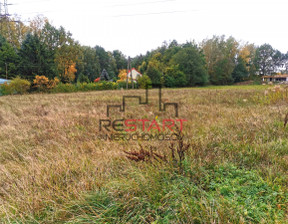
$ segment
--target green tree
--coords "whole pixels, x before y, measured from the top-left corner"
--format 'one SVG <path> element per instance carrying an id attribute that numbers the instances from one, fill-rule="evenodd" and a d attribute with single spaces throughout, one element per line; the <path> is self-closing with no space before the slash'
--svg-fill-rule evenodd
<path id="1" fill-rule="evenodd" d="M 167 68 L 166 71 L 164 78 L 165 78 L 165 86 L 168 87 L 183 87 L 187 85 L 187 81 L 186 76 L 183 72 L 179 70 L 178 66 L 174 66 Z"/>
<path id="2" fill-rule="evenodd" d="M 285 54 L 282 54 L 279 50 L 275 50 L 275 52 L 273 56 L 273 72 L 278 72 L 281 68 L 282 70 L 285 60 Z"/>
<path id="3" fill-rule="evenodd" d="M 117 78 L 117 74 L 118 74 L 116 62 L 111 52 L 106 52 L 104 48 L 100 46 L 97 45 L 94 49 L 96 50 L 96 54 L 99 60 L 100 68 L 101 73 L 103 70 L 104 69 L 108 72 L 110 79 Z M 100 77 L 100 74 L 99 75 Z"/>
<path id="4" fill-rule="evenodd" d="M 16 77 L 17 73 L 17 65 L 19 61 L 19 58 L 15 49 L 7 42 L 5 38 L 0 35 L 0 77 L 2 78 L 11 79 Z"/>
<path id="5" fill-rule="evenodd" d="M 155 63 L 151 62 L 149 62 L 148 67 L 145 73 L 151 80 L 153 84 L 158 84 L 162 83 L 162 75 L 161 71 L 160 71 Z"/>
<path id="6" fill-rule="evenodd" d="M 140 67 L 142 66 L 143 62 L 145 62 L 147 66 L 147 57 L 148 56 L 144 55 L 141 54 L 131 59 L 131 61 L 132 67 L 136 68 L 143 74 L 145 71 L 141 70 L 143 71 L 140 71 Z M 148 68 L 146 66 L 145 70 Z"/>
<path id="7" fill-rule="evenodd" d="M 262 44 L 256 51 L 255 62 L 256 68 L 261 76 L 264 75 L 270 75 L 274 70 L 274 61 L 273 59 L 276 52 L 271 45 L 267 44 Z"/>
<path id="8" fill-rule="evenodd" d="M 244 58 L 238 57 L 237 64 L 235 67 L 233 72 L 232 73 L 232 77 L 234 82 L 239 82 L 244 81 L 249 75 L 249 71 L 248 73 L 245 63 L 246 62 L 242 59 Z"/>
<path id="9" fill-rule="evenodd" d="M 164 65 L 161 60 L 162 56 L 163 55 L 159 52 L 156 52 L 149 61 L 145 74 L 148 75 L 151 80 L 153 84 L 163 84 L 164 82 L 164 76 L 163 78 L 164 70 Z"/>
<path id="10" fill-rule="evenodd" d="M 188 86 L 203 85 L 207 84 L 208 82 L 208 71 L 207 73 L 205 58 L 201 51 L 200 51 L 196 45 L 192 45 L 188 46 L 188 44 L 186 47 L 182 48 L 179 52 L 174 55 L 171 62 L 176 66 L 179 66 L 179 70 L 185 74 L 186 76 L 186 80 L 185 84 L 187 83 Z"/>
<path id="11" fill-rule="evenodd" d="M 84 74 L 80 74 L 77 79 L 77 82 L 83 83 L 86 82 L 84 83 L 89 83 L 90 82 L 89 78 L 85 75 Z"/>
<path id="12" fill-rule="evenodd" d="M 121 51 L 117 50 L 114 50 L 112 53 L 113 56 L 115 60 L 116 64 L 117 72 L 118 72 L 122 69 L 128 68 L 127 67 L 127 60 L 126 58 Z"/>
<path id="13" fill-rule="evenodd" d="M 173 40 L 169 45 L 165 52 L 164 51 L 163 58 L 163 62 L 167 65 L 165 66 L 169 66 L 170 62 L 174 55 L 180 51 L 182 47 L 178 44 L 176 40 Z"/>
<path id="14" fill-rule="evenodd" d="M 147 65 L 146 61 L 143 61 L 141 65 L 139 66 L 138 67 L 138 68 L 140 72 L 140 73 L 144 74 L 147 69 Z"/>
<path id="15" fill-rule="evenodd" d="M 98 55 L 97 57 L 96 51 L 94 48 L 83 46 L 82 48 L 81 46 L 82 55 L 82 59 L 78 61 L 77 66 L 76 80 L 80 75 L 84 75 L 87 76 L 90 81 L 92 82 L 101 75 L 101 70 Z"/>
<path id="16" fill-rule="evenodd" d="M 20 59 L 19 72 L 23 78 L 30 80 L 34 79 L 35 75 L 42 75 L 50 77 L 55 71 L 54 70 L 55 66 L 54 62 L 54 58 L 51 55 L 46 44 L 40 41 L 40 40 L 37 34 L 33 34 L 29 33 L 30 34 L 27 34 L 26 38 L 23 42 L 19 52 Z"/>

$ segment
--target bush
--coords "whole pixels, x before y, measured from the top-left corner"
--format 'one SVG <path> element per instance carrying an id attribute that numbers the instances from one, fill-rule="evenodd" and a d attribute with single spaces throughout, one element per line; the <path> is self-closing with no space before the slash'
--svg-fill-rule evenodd
<path id="1" fill-rule="evenodd" d="M 33 81 L 33 88 L 36 88 L 38 91 L 45 92 L 49 90 L 54 88 L 60 81 L 59 79 L 55 77 L 53 80 L 49 80 L 46 76 L 40 76 L 36 75 L 34 80 Z"/>
<path id="2" fill-rule="evenodd" d="M 56 93 L 61 93 L 76 92 L 77 90 L 76 85 L 68 83 L 64 84 L 65 83 L 60 83 L 54 87 L 51 91 L 51 92 Z"/>
<path id="3" fill-rule="evenodd" d="M 62 93 L 66 93 L 82 91 L 108 90 L 114 90 L 119 89 L 119 84 L 114 82 L 109 82 L 89 83 L 83 82 L 85 83 L 70 84 L 72 83 L 60 83 L 59 79 L 55 78 L 51 80 L 44 76 L 36 76 L 33 82 L 33 89 L 36 89 L 41 92 Z M 0 95 L 22 94 L 27 93 L 31 85 L 29 81 L 22 79 L 18 77 L 11 81 L 11 83 L 6 83 L 0 86 Z"/>
<path id="4" fill-rule="evenodd" d="M 60 83 L 52 90 L 51 91 L 51 92 L 58 93 L 65 92 L 63 93 L 70 92 L 86 91 L 101 90 L 114 90 L 119 88 L 117 83 L 113 82 L 101 82 L 99 83 L 81 83 L 73 84 L 65 83 L 67 84 Z"/>
<path id="5" fill-rule="evenodd" d="M 5 83 L 2 85 L 1 86 L 1 91 L 2 95 L 8 95 L 19 94 L 23 94 L 27 93 L 30 88 L 31 84 L 28 80 L 22 79 L 20 77 L 16 77 L 9 83 Z"/>
<path id="6" fill-rule="evenodd" d="M 138 79 L 138 84 L 140 89 L 141 88 L 143 89 L 152 84 L 152 82 L 148 75 L 144 75 Z"/>
<path id="7" fill-rule="evenodd" d="M 122 89 L 126 89 L 126 81 L 122 81 L 118 80 L 117 82 L 118 86 L 119 89 L 124 88 Z M 132 81 L 128 82 L 128 88 L 131 89 L 132 87 L 132 83 L 130 82 Z M 138 88 L 138 84 L 136 83 L 134 83 L 134 88 Z"/>
<path id="8" fill-rule="evenodd" d="M 260 102 L 268 104 L 273 104 L 281 102 L 281 101 L 284 102 L 288 100 L 288 88 L 284 86 L 278 85 L 274 85 L 276 86 L 271 87 L 266 90 L 265 90 L 264 94 L 264 98 L 260 98 Z"/>

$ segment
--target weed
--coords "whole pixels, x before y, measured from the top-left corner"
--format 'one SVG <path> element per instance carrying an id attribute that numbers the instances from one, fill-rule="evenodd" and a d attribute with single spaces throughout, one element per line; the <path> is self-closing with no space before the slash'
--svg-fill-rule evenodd
<path id="1" fill-rule="evenodd" d="M 173 163 L 177 165 L 179 168 L 179 172 L 182 173 L 183 171 L 183 163 L 185 159 L 185 155 L 188 150 L 190 146 L 190 144 L 184 143 L 184 134 L 180 131 L 179 127 L 176 126 L 176 131 L 175 135 L 176 135 L 178 140 L 176 144 L 174 142 L 170 143 L 169 149 L 171 150 L 171 154 Z"/>
<path id="2" fill-rule="evenodd" d="M 127 158 L 133 161 L 139 162 L 140 161 L 144 162 L 147 161 L 151 162 L 154 160 L 158 161 L 156 162 L 162 161 L 166 161 L 167 163 L 167 156 L 165 155 L 160 155 L 160 154 L 155 152 L 155 147 L 154 149 L 151 145 L 150 148 L 150 150 L 145 150 L 141 144 L 140 145 L 140 150 L 138 151 L 134 150 L 129 152 L 125 151 L 123 152 L 125 153 Z"/>

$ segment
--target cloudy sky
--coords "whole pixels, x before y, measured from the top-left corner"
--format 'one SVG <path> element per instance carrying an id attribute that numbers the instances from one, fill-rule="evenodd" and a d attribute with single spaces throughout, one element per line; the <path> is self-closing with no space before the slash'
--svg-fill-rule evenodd
<path id="1" fill-rule="evenodd" d="M 164 40 L 168 42 L 175 39 L 180 43 L 192 40 L 199 42 L 214 35 L 221 35 L 232 36 L 239 40 L 259 44 L 268 43 L 284 53 L 288 52 L 288 31 L 287 27 L 288 15 L 287 11 L 288 7 L 288 0 L 117 0 L 23 0 L 8 0 L 9 6 L 8 10 L 10 14 L 19 14 L 23 20 L 28 20 L 39 14 L 46 16 L 55 27 L 63 26 L 72 33 L 74 38 L 84 45 L 94 46 L 99 45 L 108 50 L 120 49 L 126 56 L 134 56 L 160 46 Z"/>

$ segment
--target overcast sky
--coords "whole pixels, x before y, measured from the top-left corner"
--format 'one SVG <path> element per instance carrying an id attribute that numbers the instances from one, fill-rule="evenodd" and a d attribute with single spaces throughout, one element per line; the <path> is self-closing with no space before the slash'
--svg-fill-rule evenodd
<path id="1" fill-rule="evenodd" d="M 46 16 L 53 25 L 57 27 L 61 25 L 72 33 L 74 38 L 84 45 L 94 46 L 99 45 L 108 50 L 120 49 L 126 56 L 135 56 L 162 45 L 165 40 L 168 42 L 175 39 L 180 43 L 192 40 L 199 42 L 214 35 L 221 35 L 232 36 L 239 40 L 247 41 L 259 45 L 267 42 L 284 53 L 288 52 L 288 31 L 287 27 L 288 15 L 287 11 L 288 7 L 288 0 L 117 0 L 13 0 L 8 0 L 9 6 L 8 10 L 10 14 L 19 14 L 23 20 L 30 20 L 38 14 Z"/>

